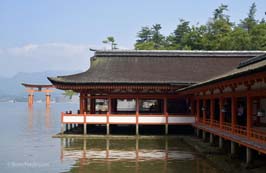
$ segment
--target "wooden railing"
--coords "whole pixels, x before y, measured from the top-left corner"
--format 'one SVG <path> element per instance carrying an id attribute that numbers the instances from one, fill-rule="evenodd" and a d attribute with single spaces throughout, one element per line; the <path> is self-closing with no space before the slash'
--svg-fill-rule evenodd
<path id="1" fill-rule="evenodd" d="M 191 124 L 195 122 L 195 115 L 179 115 L 159 114 L 109 114 L 108 112 L 103 114 L 86 114 L 88 113 L 80 114 L 69 114 L 61 112 L 61 123 L 66 124 L 72 124 L 70 123 L 77 124 Z"/>
<path id="2" fill-rule="evenodd" d="M 261 130 L 253 129 L 252 129 L 250 133 L 250 138 L 251 138 L 256 141 L 259 142 L 264 143 L 262 144 L 266 144 L 266 132 Z"/>
<path id="3" fill-rule="evenodd" d="M 247 136 L 247 128 L 245 126 L 237 125 L 236 125 L 234 129 L 233 127 L 233 133 L 240 136 Z"/>
<path id="4" fill-rule="evenodd" d="M 236 124 L 234 128 L 231 123 L 225 122 L 224 121 L 220 128 L 220 122 L 216 120 L 213 120 L 212 126 L 210 127 L 214 128 L 230 133 L 238 136 L 245 137 L 251 140 L 261 143 L 266 144 L 266 132 L 262 130 L 256 129 L 255 129 L 256 127 L 251 128 L 248 132 L 246 126 L 237 125 Z M 209 126 L 210 126 L 209 120 L 206 120 L 204 123 L 202 119 L 198 119 L 200 120 L 196 122 L 202 124 Z"/>
<path id="5" fill-rule="evenodd" d="M 220 124 L 218 120 L 213 120 L 213 127 L 218 128 L 220 127 Z"/>
<path id="6" fill-rule="evenodd" d="M 205 119 L 205 123 L 210 125 L 211 124 L 211 120 L 209 119 Z"/>
<path id="7" fill-rule="evenodd" d="M 232 130 L 232 128 L 231 123 L 225 122 L 223 122 L 222 127 L 223 130 L 226 131 L 231 132 Z"/>

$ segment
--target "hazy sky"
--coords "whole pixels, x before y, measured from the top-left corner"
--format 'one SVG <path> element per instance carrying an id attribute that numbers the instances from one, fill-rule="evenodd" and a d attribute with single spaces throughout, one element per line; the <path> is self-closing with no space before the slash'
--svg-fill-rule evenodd
<path id="1" fill-rule="evenodd" d="M 135 41 L 137 32 L 144 26 L 150 26 L 157 23 L 161 24 L 163 28 L 162 31 L 165 35 L 173 32 L 180 18 L 186 19 L 193 24 L 205 24 L 214 11 L 221 3 L 229 5 L 229 13 L 231 20 L 237 22 L 241 19 L 245 18 L 252 3 L 255 2 L 257 6 L 257 19 L 265 18 L 266 4 L 266 0 L 248 1 L 250 0 L 186 0 L 115 0 L 0 0 L 0 76 L 11 76 L 19 72 L 35 72 L 51 70 L 85 70 L 88 66 L 89 62 L 89 58 L 92 54 L 88 48 L 96 48 L 100 49 L 106 47 L 101 43 L 106 37 L 111 35 L 115 37 L 119 47 L 125 49 L 132 49 Z"/>

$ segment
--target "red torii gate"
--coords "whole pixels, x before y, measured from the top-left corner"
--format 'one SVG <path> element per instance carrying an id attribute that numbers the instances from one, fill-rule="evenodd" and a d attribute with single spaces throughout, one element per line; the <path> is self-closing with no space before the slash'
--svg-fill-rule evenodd
<path id="1" fill-rule="evenodd" d="M 28 105 L 31 106 L 33 105 L 34 99 L 34 92 L 42 92 L 46 93 L 46 106 L 50 105 L 50 97 L 51 97 L 50 93 L 54 91 L 50 89 L 55 87 L 53 85 L 49 85 L 35 84 L 30 84 L 22 83 L 23 86 L 26 87 L 26 91 L 29 93 L 28 98 Z"/>

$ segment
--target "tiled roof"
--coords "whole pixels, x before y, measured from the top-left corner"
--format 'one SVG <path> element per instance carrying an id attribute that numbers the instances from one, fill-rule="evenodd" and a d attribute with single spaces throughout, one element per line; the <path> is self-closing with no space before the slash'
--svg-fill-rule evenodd
<path id="1" fill-rule="evenodd" d="M 264 54 L 256 57 L 245 60 L 239 63 L 239 65 L 234 69 L 221 75 L 216 76 L 207 80 L 201 82 L 187 87 L 179 90 L 180 91 L 188 90 L 191 89 L 203 86 L 214 83 L 220 82 L 225 80 L 232 79 L 246 75 L 263 71 L 266 71 L 266 54 Z"/>
<path id="2" fill-rule="evenodd" d="M 97 50 L 91 60 L 91 65 L 89 69 L 82 73 L 67 76 L 49 77 L 48 79 L 54 84 L 92 85 L 93 84 L 161 84 L 176 85 L 180 84 L 189 85 L 211 78 L 229 71 L 233 69 L 242 61 L 255 56 L 265 53 L 261 51 L 184 51 L 123 51 L 119 50 L 111 51 L 107 51 Z"/>

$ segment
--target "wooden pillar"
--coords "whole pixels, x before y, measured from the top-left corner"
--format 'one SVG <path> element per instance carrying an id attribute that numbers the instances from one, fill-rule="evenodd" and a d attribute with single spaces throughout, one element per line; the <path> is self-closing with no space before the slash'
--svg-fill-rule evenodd
<path id="1" fill-rule="evenodd" d="M 214 135 L 210 133 L 210 142 L 209 140 L 210 144 L 212 144 L 214 143 Z"/>
<path id="2" fill-rule="evenodd" d="M 139 135 L 139 101 L 140 103 L 138 96 L 136 99 L 136 135 Z"/>
<path id="3" fill-rule="evenodd" d="M 190 112 L 191 110 L 191 115 L 194 115 L 195 114 L 195 110 L 194 99 L 192 96 L 190 100 L 190 105 L 191 109 Z"/>
<path id="4" fill-rule="evenodd" d="M 236 152 L 236 143 L 232 141 L 231 142 L 231 148 L 230 146 L 231 153 L 230 151 L 231 155 L 234 155 Z"/>
<path id="5" fill-rule="evenodd" d="M 95 97 L 94 99 L 91 95 L 90 100 L 90 114 L 95 114 Z"/>
<path id="6" fill-rule="evenodd" d="M 109 95 L 108 98 L 108 106 L 107 119 L 106 130 L 106 134 L 109 135 L 110 133 L 110 128 L 109 117 L 111 113 L 112 108 L 111 99 Z"/>
<path id="7" fill-rule="evenodd" d="M 203 123 L 206 123 L 206 99 L 204 99 L 203 102 L 203 108 L 202 106 L 203 110 L 202 109 L 203 112 Z"/>
<path id="8" fill-rule="evenodd" d="M 237 121 L 237 98 L 233 96 L 232 98 L 231 96 L 231 121 L 232 133 L 234 133 Z"/>
<path id="9" fill-rule="evenodd" d="M 165 96 L 164 101 L 164 109 L 165 123 L 165 135 L 168 135 L 168 117 L 167 104 L 167 99 Z"/>
<path id="10" fill-rule="evenodd" d="M 206 141 L 206 131 L 203 131 L 202 133 L 202 137 L 203 141 Z"/>
<path id="11" fill-rule="evenodd" d="M 210 125 L 213 126 L 214 119 L 215 107 L 215 99 L 211 98 L 210 103 Z"/>
<path id="12" fill-rule="evenodd" d="M 84 94 L 84 112 L 87 112 L 88 110 L 88 99 L 87 94 Z"/>
<path id="13" fill-rule="evenodd" d="M 219 119 L 220 123 L 220 128 L 222 129 L 223 128 L 224 118 L 224 112 L 222 110 L 224 107 L 224 99 L 222 96 L 219 100 L 219 103 L 220 115 Z"/>
<path id="14" fill-rule="evenodd" d="M 223 147 L 223 138 L 221 137 L 219 137 L 219 148 L 222 149 Z"/>
<path id="15" fill-rule="evenodd" d="M 197 128 L 196 131 L 196 136 L 199 137 L 200 135 L 200 129 Z"/>
<path id="16" fill-rule="evenodd" d="M 87 133 L 87 129 L 86 116 L 86 112 L 84 112 L 83 116 L 84 114 L 84 121 L 83 126 L 84 124 L 83 129 L 84 127 L 83 131 L 85 136 Z"/>
<path id="17" fill-rule="evenodd" d="M 80 96 L 80 114 L 83 114 L 84 112 L 84 95 L 81 91 Z"/>
<path id="18" fill-rule="evenodd" d="M 253 107 L 252 102 L 252 98 L 251 96 L 247 96 L 247 116 L 246 114 L 247 118 L 247 135 L 249 138 L 251 134 L 252 122 L 252 105 Z"/>
<path id="19" fill-rule="evenodd" d="M 31 106 L 33 105 L 34 99 L 34 94 L 33 93 L 29 93 L 28 98 L 28 105 Z"/>
<path id="20" fill-rule="evenodd" d="M 48 93 L 46 93 L 46 106 L 50 105 L 50 94 Z"/>
<path id="21" fill-rule="evenodd" d="M 249 164 L 250 164 L 250 163 L 252 160 L 252 150 L 251 149 L 247 147 L 246 150 L 246 163 Z"/>
<path id="22" fill-rule="evenodd" d="M 200 120 L 200 100 L 201 99 L 197 98 L 197 108 L 196 113 L 197 119 L 196 117 L 196 122 L 199 122 Z"/>

